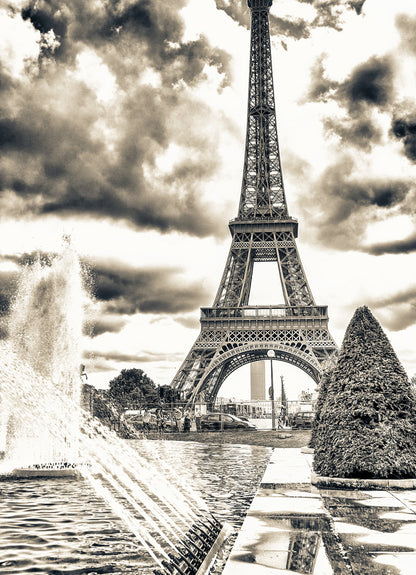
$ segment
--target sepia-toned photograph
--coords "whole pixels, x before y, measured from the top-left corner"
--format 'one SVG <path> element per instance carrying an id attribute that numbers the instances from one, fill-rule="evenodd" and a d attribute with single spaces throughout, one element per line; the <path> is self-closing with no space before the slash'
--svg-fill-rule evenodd
<path id="1" fill-rule="evenodd" d="M 0 575 L 416 575 L 416 4 L 411 0 L 17 0 L 0 0 Z"/>

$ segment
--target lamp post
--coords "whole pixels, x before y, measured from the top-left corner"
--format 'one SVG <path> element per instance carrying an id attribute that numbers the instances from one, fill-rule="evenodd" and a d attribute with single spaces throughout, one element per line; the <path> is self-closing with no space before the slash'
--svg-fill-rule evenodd
<path id="1" fill-rule="evenodd" d="M 281 382 L 281 411 L 280 415 L 281 417 L 282 429 L 285 425 L 287 420 L 287 404 L 284 386 L 284 376 L 282 375 L 280 376 Z"/>
<path id="2" fill-rule="evenodd" d="M 273 365 L 272 363 L 275 356 L 275 354 L 274 350 L 268 350 L 267 355 L 270 359 L 271 384 L 270 388 L 269 389 L 269 396 L 271 400 L 272 416 L 272 431 L 276 430 L 275 418 L 274 399 L 274 392 L 273 371 Z"/>

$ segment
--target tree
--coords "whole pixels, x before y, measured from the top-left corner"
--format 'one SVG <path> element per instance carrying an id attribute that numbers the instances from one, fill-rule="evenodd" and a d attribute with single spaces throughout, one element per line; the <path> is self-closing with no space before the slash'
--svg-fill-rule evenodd
<path id="1" fill-rule="evenodd" d="M 175 389 L 174 389 L 169 385 L 158 386 L 158 392 L 161 402 L 169 406 L 177 401 L 179 396 L 179 392 Z"/>
<path id="2" fill-rule="evenodd" d="M 121 410 L 136 409 L 143 406 L 149 407 L 157 403 L 158 399 L 158 395 L 156 385 L 141 369 L 134 368 L 130 369 L 123 369 L 119 375 L 110 381 L 109 386 L 109 396 L 114 400 Z"/>
<path id="3" fill-rule="evenodd" d="M 403 478 L 416 476 L 416 398 L 406 373 L 381 327 L 368 308 L 364 306 L 357 309 L 347 329 L 336 365 L 327 386 L 326 396 L 320 413 L 314 444 L 314 469 L 318 474 L 335 477 L 380 478 Z"/>

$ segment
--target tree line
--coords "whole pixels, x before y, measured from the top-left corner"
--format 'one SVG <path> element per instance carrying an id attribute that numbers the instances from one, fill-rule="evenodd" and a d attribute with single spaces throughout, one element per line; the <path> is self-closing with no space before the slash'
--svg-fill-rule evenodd
<path id="1" fill-rule="evenodd" d="M 122 369 L 120 374 L 109 382 L 108 389 L 97 389 L 88 384 L 83 383 L 83 406 L 90 411 L 93 415 L 106 422 L 114 422 L 119 419 L 121 414 L 128 410 L 143 409 L 157 407 L 166 408 L 176 405 L 180 400 L 180 395 L 178 391 L 173 389 L 168 385 L 158 386 L 141 368 Z"/>

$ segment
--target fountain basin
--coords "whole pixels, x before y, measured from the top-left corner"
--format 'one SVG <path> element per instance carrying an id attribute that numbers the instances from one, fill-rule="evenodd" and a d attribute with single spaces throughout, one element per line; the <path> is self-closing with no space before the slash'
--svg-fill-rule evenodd
<path id="1" fill-rule="evenodd" d="M 223 544 L 228 537 L 232 534 L 233 530 L 232 526 L 226 523 L 222 527 L 219 533 L 210 550 L 207 554 L 204 560 L 201 564 L 198 570 L 196 575 L 204 575 L 208 572 L 211 565 L 215 557 Z"/>
<path id="2" fill-rule="evenodd" d="M 57 463 L 57 464 L 36 465 L 27 467 L 15 468 L 5 472 L 0 472 L 0 481 L 4 481 L 20 479 L 45 479 L 58 478 L 79 479 L 83 478 L 82 474 L 81 467 L 86 467 L 86 464 Z"/>

